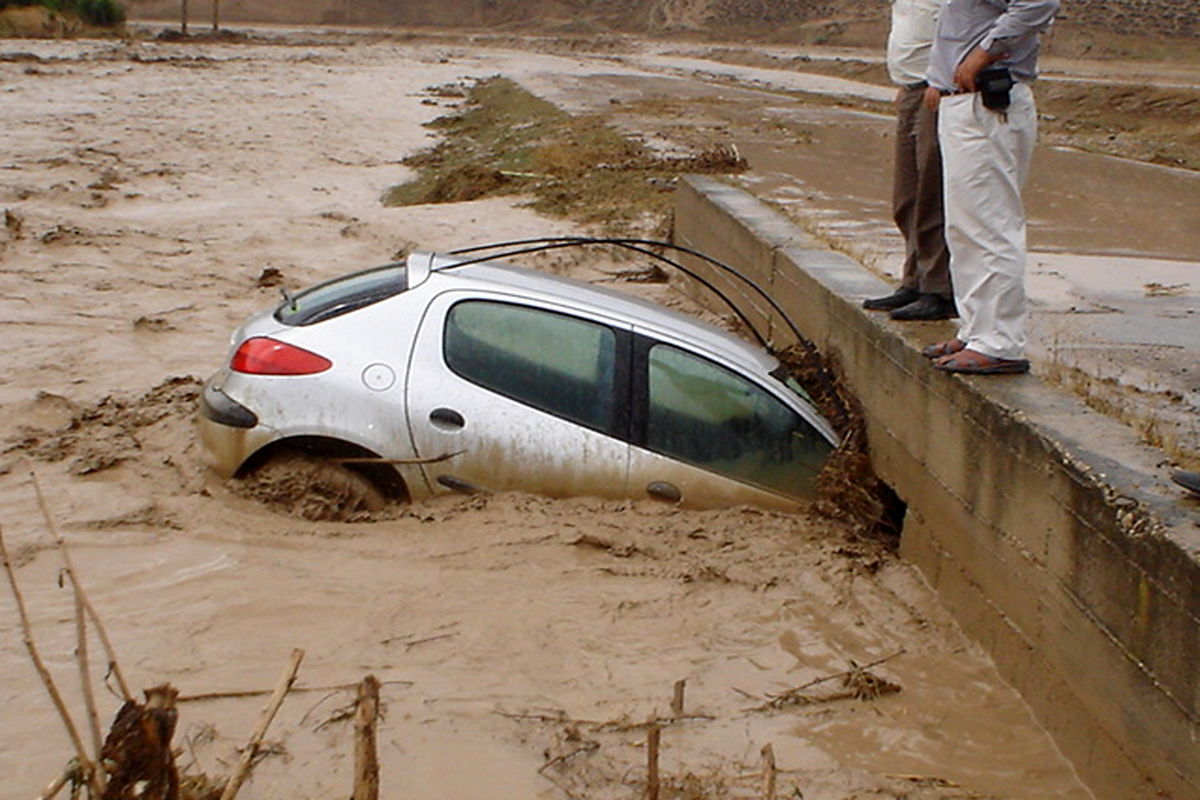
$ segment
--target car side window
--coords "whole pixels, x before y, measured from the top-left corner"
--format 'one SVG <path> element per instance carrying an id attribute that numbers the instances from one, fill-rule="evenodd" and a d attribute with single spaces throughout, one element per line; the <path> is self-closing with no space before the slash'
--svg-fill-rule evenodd
<path id="1" fill-rule="evenodd" d="M 795 497 L 808 495 L 832 448 L 822 435 L 793 410 L 766 389 L 736 373 L 703 358 L 666 344 L 655 344 L 648 353 L 648 402 L 645 439 L 648 449 Z"/>
<path id="2" fill-rule="evenodd" d="M 614 391 L 616 367 L 616 334 L 609 327 L 563 314 L 513 304 L 490 301 L 462 301 L 453 306 L 447 317 L 444 335 L 444 357 L 450 369 L 467 380 L 538 409 L 606 433 L 613 433 L 616 422 Z"/>

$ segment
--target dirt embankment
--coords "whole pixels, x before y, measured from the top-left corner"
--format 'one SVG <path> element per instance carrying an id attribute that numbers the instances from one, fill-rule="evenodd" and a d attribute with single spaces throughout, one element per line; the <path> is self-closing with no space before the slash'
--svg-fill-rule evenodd
<path id="1" fill-rule="evenodd" d="M 224 0 L 219 10 L 225 20 L 301 23 L 388 25 L 424 25 L 445 27 L 502 28 L 587 33 L 618 31 L 646 34 L 692 32 L 714 37 L 746 37 L 766 41 L 863 46 L 881 41 L 887 30 L 888 0 L 443 0 L 412 0 L 402 3 L 385 0 L 362 0 L 351 5 L 340 0 L 299 3 L 294 0 Z M 1123 49 L 1122 42 L 1151 42 L 1159 45 L 1162 39 L 1185 41 L 1200 38 L 1200 9 L 1195 4 L 1166 0 L 1074 0 L 1061 13 L 1058 27 L 1070 39 L 1096 56 L 1113 47 Z M 160 19 L 179 17 L 180 9 L 172 0 L 129 0 L 128 5 L 134 17 Z M 208 0 L 193 0 L 190 14 L 197 20 L 207 20 L 212 14 Z"/>
<path id="2" fill-rule="evenodd" d="M 1105 75 L 1081 79 L 1055 71 L 1053 63 L 1037 86 L 1041 136 L 1044 142 L 1156 164 L 1199 170 L 1200 164 L 1200 86 L 1150 84 L 1126 77 L 1118 66 Z M 784 57 L 749 48 L 716 49 L 707 56 L 727 63 L 822 74 L 891 87 L 884 63 L 849 56 L 833 59 L 797 55 Z M 890 105 L 848 98 L 825 101 L 891 113 Z M 1196 46 L 1196 57 L 1180 56 L 1177 64 L 1200 63 L 1200 45 Z"/>

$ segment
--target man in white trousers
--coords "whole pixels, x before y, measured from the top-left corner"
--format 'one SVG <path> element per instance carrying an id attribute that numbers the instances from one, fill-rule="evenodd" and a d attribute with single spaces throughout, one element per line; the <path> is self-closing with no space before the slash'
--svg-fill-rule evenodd
<path id="1" fill-rule="evenodd" d="M 939 370 L 979 374 L 1024 373 L 1030 368 L 1024 354 L 1028 302 L 1023 281 L 1026 263 L 1025 215 L 1021 196 L 1036 138 L 1037 114 L 1030 85 L 1036 78 L 1040 34 L 1050 25 L 1059 8 L 1060 0 L 950 0 L 940 16 L 927 76 L 926 104 L 938 108 L 943 167 L 947 238 L 955 298 L 961 321 L 956 338 L 924 348 Z"/>

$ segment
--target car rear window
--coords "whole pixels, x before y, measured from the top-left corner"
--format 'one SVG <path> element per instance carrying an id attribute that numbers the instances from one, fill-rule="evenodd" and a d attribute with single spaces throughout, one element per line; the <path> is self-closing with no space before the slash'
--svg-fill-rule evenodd
<path id="1" fill-rule="evenodd" d="M 275 317 L 281 323 L 293 326 L 309 325 L 365 307 L 402 292 L 408 288 L 407 271 L 405 265 L 391 264 L 358 272 L 322 283 L 287 298 L 276 310 Z"/>

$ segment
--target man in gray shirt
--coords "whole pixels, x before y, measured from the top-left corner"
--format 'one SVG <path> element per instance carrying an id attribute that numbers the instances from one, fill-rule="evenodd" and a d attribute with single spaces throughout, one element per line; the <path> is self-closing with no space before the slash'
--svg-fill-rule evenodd
<path id="1" fill-rule="evenodd" d="M 1050 25 L 1060 5 L 1059 0 L 951 0 L 941 13 L 927 75 L 926 104 L 939 110 L 939 139 L 942 151 L 946 210 L 946 232 L 956 304 L 961 317 L 957 338 L 929 346 L 924 352 L 940 370 L 981 374 L 1017 373 L 1029 371 L 1024 355 L 1027 302 L 1024 284 L 1026 258 L 1025 217 L 1021 194 L 1027 175 L 1036 135 L 1037 115 L 1030 84 L 1036 78 L 1039 36 Z"/>

